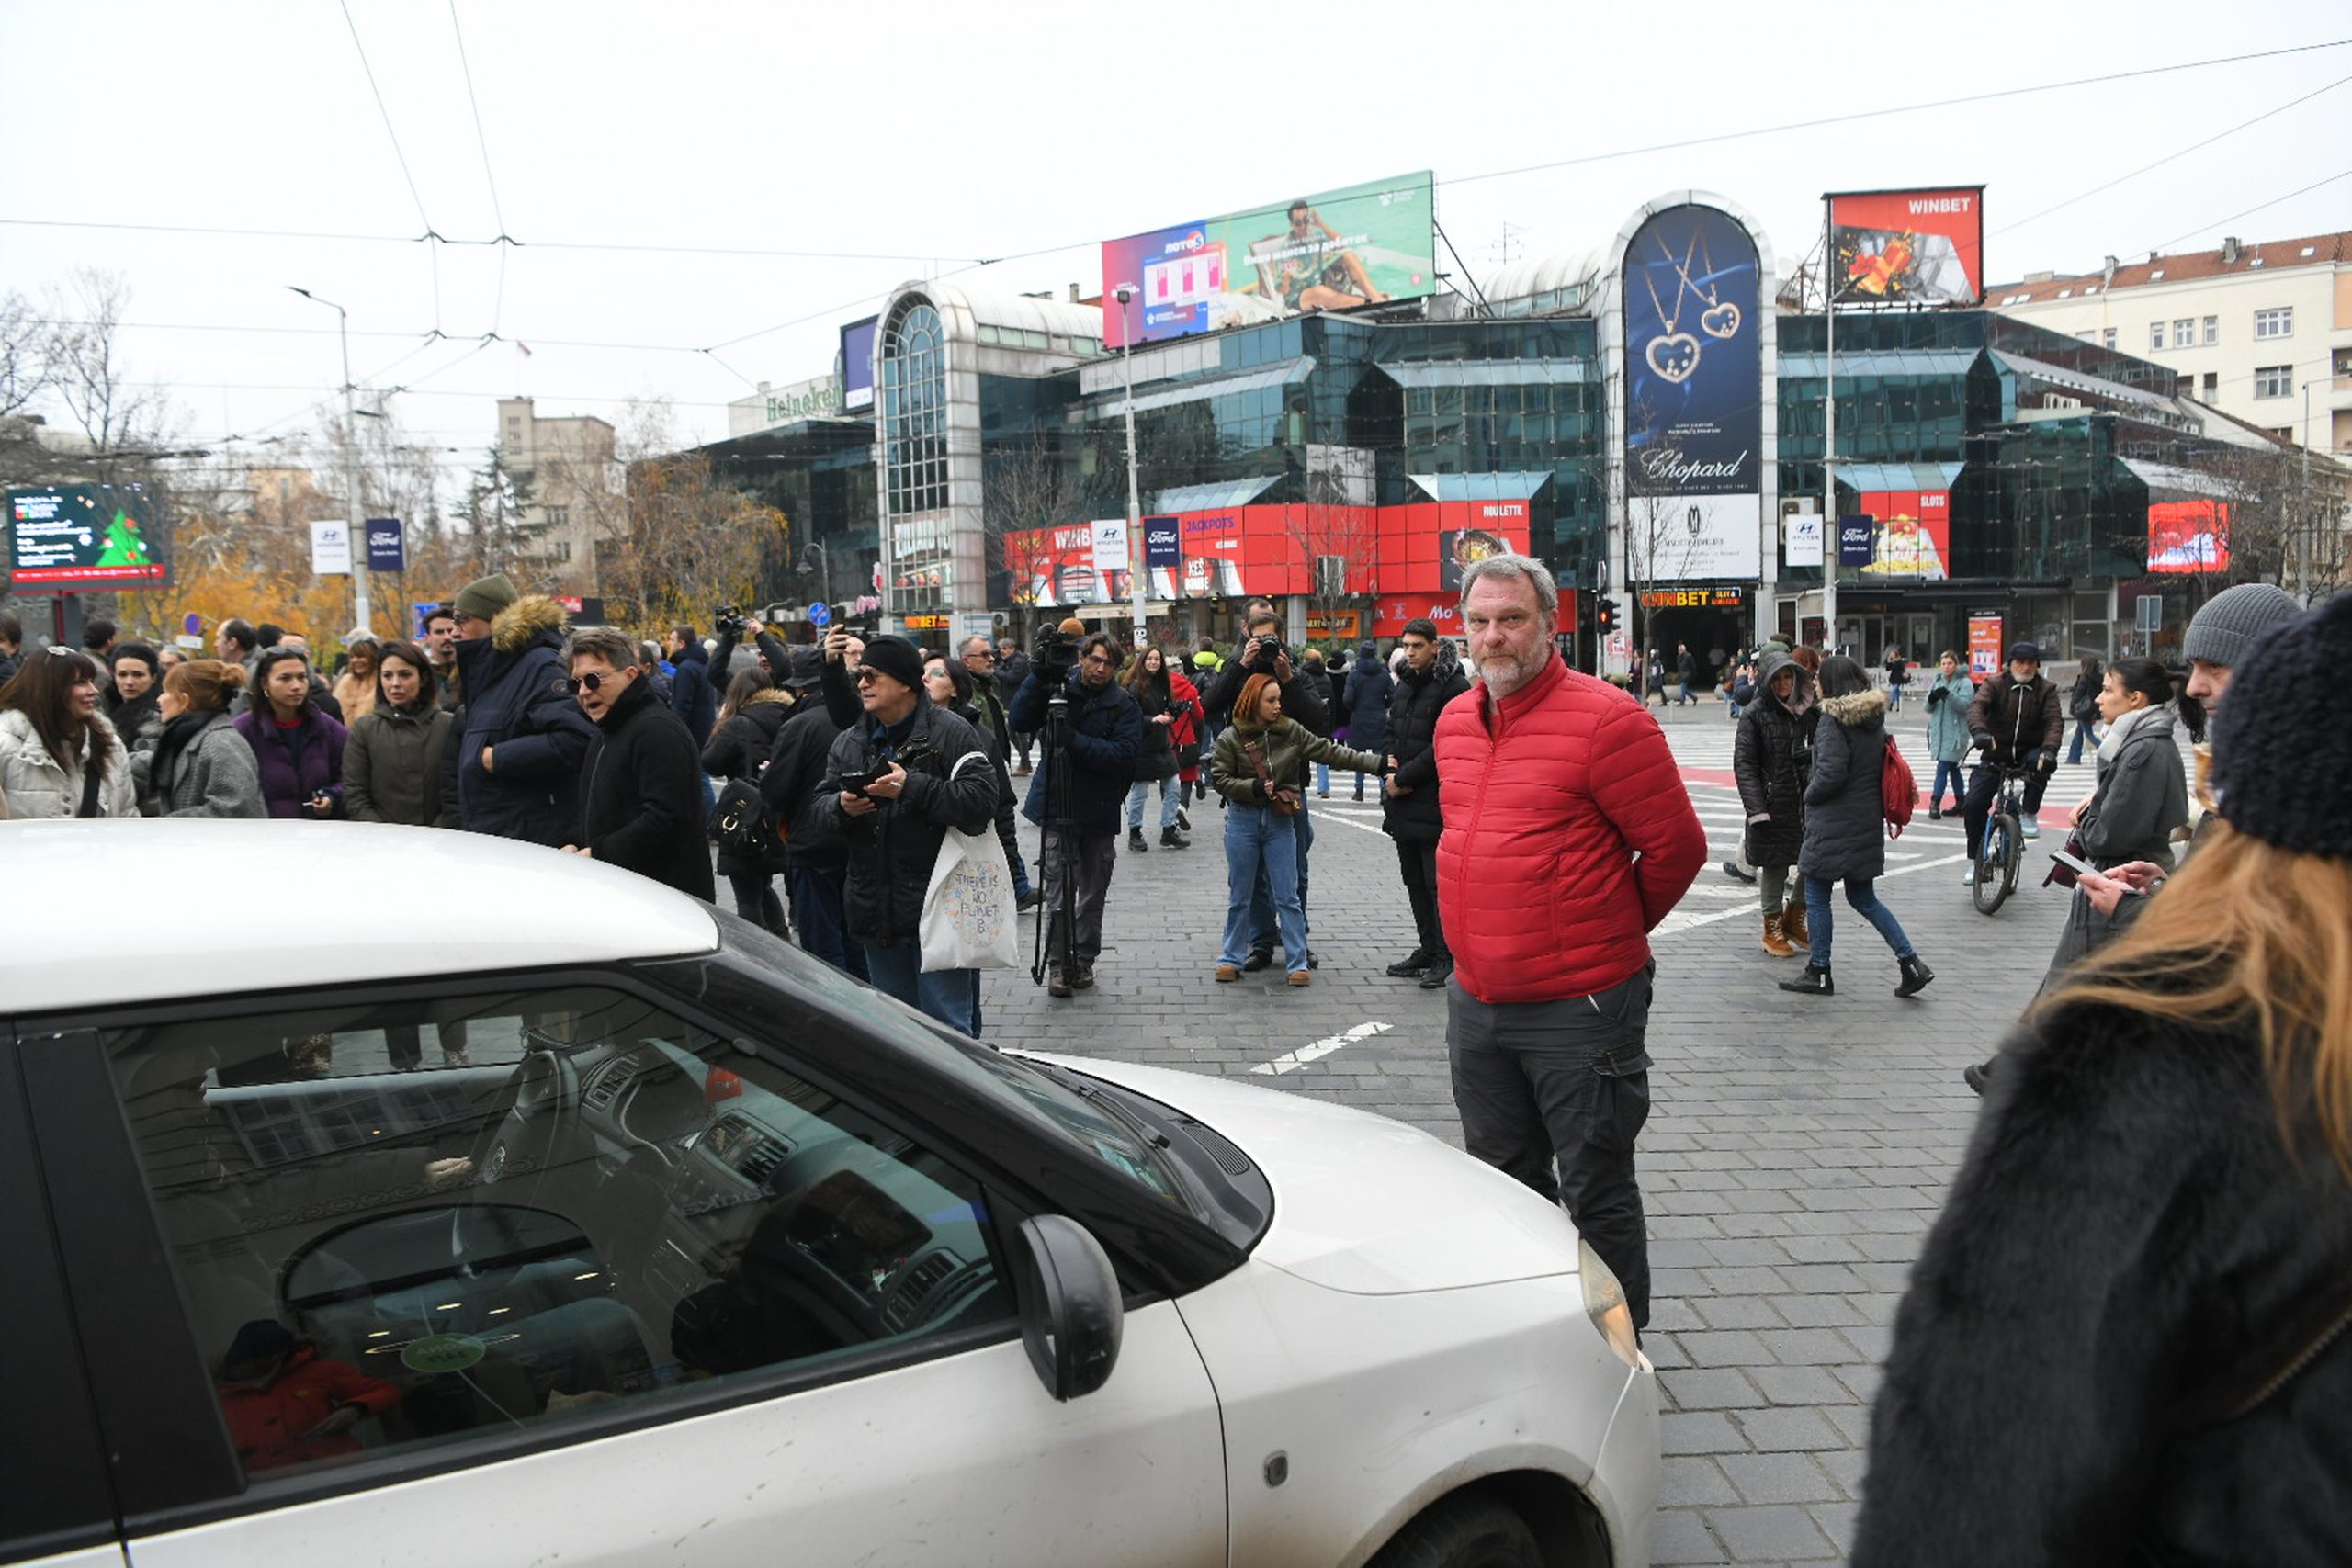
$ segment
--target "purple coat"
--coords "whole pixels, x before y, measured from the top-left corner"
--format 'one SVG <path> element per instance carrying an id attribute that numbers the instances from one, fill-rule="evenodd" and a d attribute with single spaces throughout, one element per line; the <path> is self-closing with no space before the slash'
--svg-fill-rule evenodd
<path id="1" fill-rule="evenodd" d="M 313 794 L 322 790 L 334 798 L 336 817 L 343 813 L 343 761 L 347 734 L 345 726 L 315 706 L 307 709 L 302 743 L 297 751 L 269 715 L 250 709 L 236 716 L 232 724 L 254 751 L 266 813 L 272 818 L 308 818 L 311 814 L 304 808 Z"/>

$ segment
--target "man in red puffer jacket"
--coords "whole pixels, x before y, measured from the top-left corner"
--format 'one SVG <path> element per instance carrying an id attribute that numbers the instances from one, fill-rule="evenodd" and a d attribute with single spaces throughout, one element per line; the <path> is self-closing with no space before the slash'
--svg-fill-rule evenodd
<path id="1" fill-rule="evenodd" d="M 1483 683 L 1450 702 L 1438 721 L 1435 746 L 1443 827 L 1437 855 L 1439 913 L 1456 964 L 1448 994 L 1448 1042 L 1454 1091 L 1468 1151 L 1564 1206 L 1623 1287 L 1636 1327 L 1647 1323 L 1650 1271 L 1633 1146 L 1648 1111 L 1646 1021 L 1655 966 L 1646 936 L 1684 895 L 1708 854 L 1704 834 L 1658 724 L 1634 697 L 1566 667 L 1553 648 L 1559 595 L 1547 568 L 1527 557 L 1499 555 L 1464 570 L 1463 613 L 1472 662 Z"/>

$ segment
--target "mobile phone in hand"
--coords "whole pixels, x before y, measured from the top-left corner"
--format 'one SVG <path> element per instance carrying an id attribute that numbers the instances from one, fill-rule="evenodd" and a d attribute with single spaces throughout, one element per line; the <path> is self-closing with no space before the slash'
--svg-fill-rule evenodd
<path id="1" fill-rule="evenodd" d="M 2107 874 L 2086 861 L 2063 849 L 2054 849 L 2049 852 L 2052 860 L 2079 874 Z M 2146 897 L 2146 890 L 2132 886 L 2118 878 L 2111 878 L 2124 893 L 2135 897 Z"/>

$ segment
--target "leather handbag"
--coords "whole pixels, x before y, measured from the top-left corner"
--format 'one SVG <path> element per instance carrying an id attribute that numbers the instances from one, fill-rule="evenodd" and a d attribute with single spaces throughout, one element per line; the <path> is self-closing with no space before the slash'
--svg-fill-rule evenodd
<path id="1" fill-rule="evenodd" d="M 1244 746 L 1268 805 L 1277 816 L 1285 818 L 1296 815 L 1304 807 L 1303 796 L 1294 792 L 1277 790 L 1270 775 L 1260 744 L 1255 741 L 1246 741 Z"/>

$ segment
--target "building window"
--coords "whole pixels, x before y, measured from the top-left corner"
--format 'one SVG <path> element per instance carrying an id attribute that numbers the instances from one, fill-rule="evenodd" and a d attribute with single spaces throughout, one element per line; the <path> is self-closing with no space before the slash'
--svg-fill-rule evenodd
<path id="1" fill-rule="evenodd" d="M 2293 330 L 2293 310 L 2291 306 L 2256 310 L 2254 314 L 2254 337 L 2258 340 L 2290 336 Z"/>
<path id="2" fill-rule="evenodd" d="M 550 506 L 543 509 L 544 521 L 549 529 L 562 529 L 570 526 L 570 510 L 568 506 Z"/>
<path id="3" fill-rule="evenodd" d="M 892 323 L 882 344 L 884 446 L 892 516 L 943 510 L 947 506 L 947 419 L 943 325 L 934 308 L 926 302 L 911 306 Z"/>
<path id="4" fill-rule="evenodd" d="M 2176 347 L 2184 348 L 2194 345 L 2197 340 L 2195 332 L 2196 322 L 2191 319 L 2176 319 L 2173 323 L 2173 337 Z"/>
<path id="5" fill-rule="evenodd" d="M 2203 344 L 2208 346 L 2217 345 L 2219 342 L 2218 316 L 2209 315 L 2203 318 Z"/>
<path id="6" fill-rule="evenodd" d="M 2254 398 L 2260 399 L 2290 397 L 2293 390 L 2292 366 L 2275 366 L 2256 368 L 2254 374 Z"/>
<path id="7" fill-rule="evenodd" d="M 2165 346 L 2165 323 L 2162 321 L 2151 321 L 2149 344 L 2150 350 L 2163 350 Z"/>
<path id="8" fill-rule="evenodd" d="M 2202 391 L 2206 400 L 2210 401 L 2218 389 L 2218 373 L 2210 371 L 2203 374 L 2202 381 Z"/>
<path id="9" fill-rule="evenodd" d="M 2118 328 L 2109 327 L 2102 331 L 2102 347 L 2114 351 L 2118 346 Z"/>

